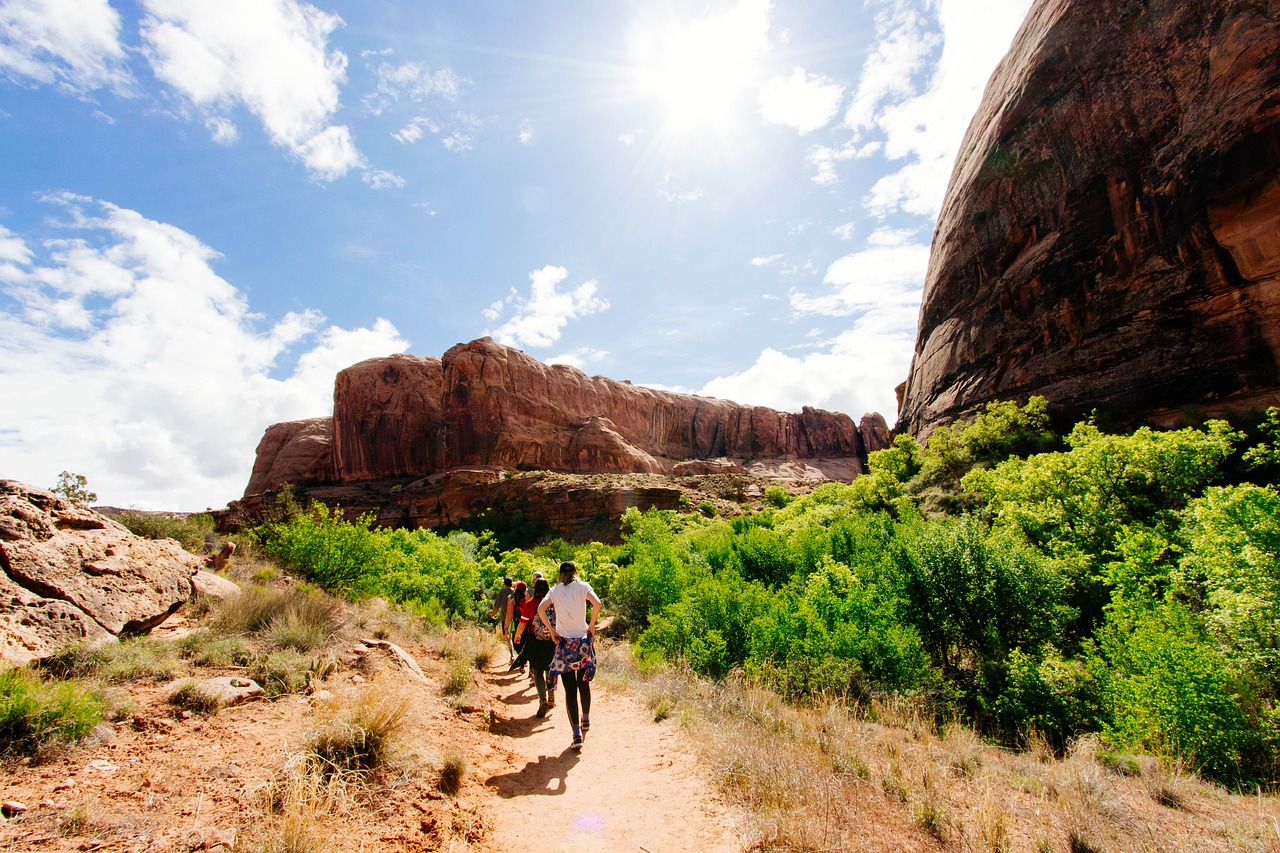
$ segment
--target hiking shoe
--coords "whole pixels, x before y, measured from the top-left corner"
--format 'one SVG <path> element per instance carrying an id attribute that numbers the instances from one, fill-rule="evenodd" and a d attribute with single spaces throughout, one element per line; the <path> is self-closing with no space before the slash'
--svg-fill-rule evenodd
<path id="1" fill-rule="evenodd" d="M 585 718 L 581 722 L 581 729 L 584 734 L 590 729 L 590 720 Z"/>
<path id="2" fill-rule="evenodd" d="M 583 737 L 581 734 L 577 734 L 572 738 L 571 748 L 576 750 L 580 750 L 583 745 Z"/>
<path id="3" fill-rule="evenodd" d="M 540 702 L 538 709 L 535 715 L 538 718 L 544 718 L 548 715 L 549 705 L 545 702 Z"/>

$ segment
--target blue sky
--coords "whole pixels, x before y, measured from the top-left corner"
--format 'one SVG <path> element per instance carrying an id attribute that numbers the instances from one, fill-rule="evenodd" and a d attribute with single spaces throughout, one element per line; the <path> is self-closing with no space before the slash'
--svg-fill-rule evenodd
<path id="1" fill-rule="evenodd" d="M 49 487 L 63 468 L 85 475 L 103 503 L 151 509 L 217 508 L 242 493 L 261 433 L 269 423 L 329 413 L 334 373 L 360 359 L 402 351 L 431 356 L 487 333 L 546 362 L 568 362 L 592 374 L 796 411 L 803 405 L 896 419 L 895 386 L 906 378 L 932 229 L 961 136 L 1031 0 L 834 0 L 608 3 L 569 0 L 479 3 L 411 3 L 400 0 L 0 0 L 0 476 Z"/>

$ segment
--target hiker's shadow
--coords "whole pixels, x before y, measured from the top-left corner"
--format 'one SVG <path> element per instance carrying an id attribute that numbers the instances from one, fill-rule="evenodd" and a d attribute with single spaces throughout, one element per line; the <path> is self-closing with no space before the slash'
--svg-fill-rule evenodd
<path id="1" fill-rule="evenodd" d="M 485 784 L 496 789 L 499 795 L 504 798 L 533 795 L 561 795 L 567 791 L 567 774 L 581 760 L 580 751 L 567 749 L 558 756 L 539 756 L 536 761 L 529 761 L 522 770 L 493 776 L 486 780 Z"/>
<path id="2" fill-rule="evenodd" d="M 500 688 L 511 691 L 499 697 L 502 702 L 507 705 L 524 705 L 534 703 L 536 694 L 531 695 L 530 691 L 534 691 L 534 686 L 523 673 L 508 674 L 504 673 L 490 679 L 492 683 Z"/>
<path id="3" fill-rule="evenodd" d="M 508 718 L 496 715 L 490 726 L 490 730 L 496 734 L 516 738 L 524 738 L 546 730 L 552 726 L 550 718 L 537 718 L 537 716 Z"/>

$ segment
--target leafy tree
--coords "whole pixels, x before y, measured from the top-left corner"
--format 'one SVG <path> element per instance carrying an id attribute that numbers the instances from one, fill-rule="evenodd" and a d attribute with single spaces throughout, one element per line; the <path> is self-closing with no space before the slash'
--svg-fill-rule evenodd
<path id="1" fill-rule="evenodd" d="M 1117 744 L 1138 747 L 1157 755 L 1184 758 L 1197 770 L 1222 781 L 1238 782 L 1249 775 L 1243 760 L 1258 742 L 1239 704 L 1236 675 L 1213 646 L 1199 633 L 1193 616 L 1178 606 L 1169 606 L 1141 615 L 1128 631 L 1109 626 L 1100 633 L 1100 645 L 1112 670 L 1105 693 L 1110 719 L 1104 727 L 1108 738 Z"/>
<path id="2" fill-rule="evenodd" d="M 1046 561 L 1018 537 L 1002 531 L 991 532 L 973 515 L 957 519 L 944 519 L 901 526 L 894 551 L 905 618 L 918 629 L 927 649 L 946 673 L 955 674 L 961 667 L 973 670 L 983 663 L 1002 660 L 1010 649 L 1037 645 L 1055 635 L 1061 620 L 1062 582 Z"/>
<path id="3" fill-rule="evenodd" d="M 69 500 L 87 504 L 91 504 L 97 501 L 98 497 L 96 493 L 88 489 L 87 478 L 81 474 L 75 474 L 65 470 L 59 473 L 56 485 L 49 490 Z"/>

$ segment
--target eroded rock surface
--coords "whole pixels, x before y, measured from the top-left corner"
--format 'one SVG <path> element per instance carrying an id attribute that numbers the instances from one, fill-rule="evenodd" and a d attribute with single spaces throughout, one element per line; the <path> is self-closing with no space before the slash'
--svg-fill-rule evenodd
<path id="1" fill-rule="evenodd" d="M 939 220 L 924 292 L 915 356 L 903 398 L 899 426 L 917 434 L 974 411 L 988 401 L 1044 395 L 1059 414 L 1073 417 L 1097 409 L 1121 422 L 1176 425 L 1190 408 L 1212 415 L 1280 404 L 1280 30 L 1280 6 L 1273 0 L 1036 0 L 1009 53 L 995 72 L 961 149 Z"/>
<path id="2" fill-rule="evenodd" d="M 46 491 L 10 480 L 0 480 L 0 657 L 20 664 L 47 656 L 72 640 L 110 641 L 119 635 L 147 631 L 178 609 L 192 594 L 192 580 L 202 561 L 170 540 L 154 541 L 138 537 L 118 523 L 87 508 Z"/>
<path id="3" fill-rule="evenodd" d="M 671 473 L 684 463 L 706 461 L 714 466 L 803 461 L 816 471 L 829 464 L 835 469 L 860 473 L 868 452 L 888 445 L 888 430 L 881 415 L 867 415 L 859 426 L 847 415 L 806 408 L 797 415 L 715 399 L 654 390 L 584 373 L 566 365 L 545 365 L 521 352 L 486 338 L 452 347 L 441 359 L 399 355 L 365 361 L 341 372 L 336 379 L 334 417 L 273 425 L 263 437 L 246 496 L 285 484 L 315 486 L 396 477 L 422 477 L 454 469 L 546 470 L 573 473 Z"/>

